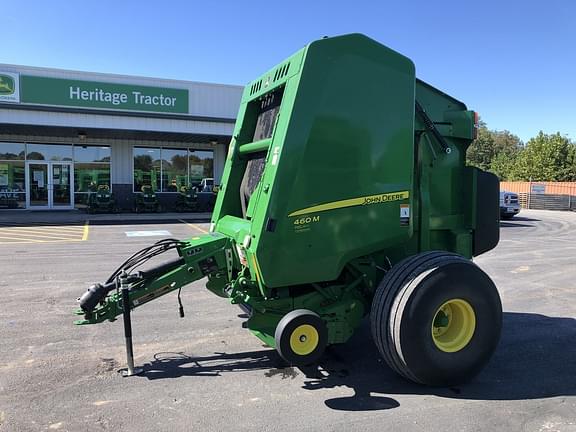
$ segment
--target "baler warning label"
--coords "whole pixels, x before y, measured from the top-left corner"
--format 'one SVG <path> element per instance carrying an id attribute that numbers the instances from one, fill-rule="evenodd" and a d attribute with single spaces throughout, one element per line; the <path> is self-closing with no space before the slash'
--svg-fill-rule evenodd
<path id="1" fill-rule="evenodd" d="M 410 206 L 407 204 L 401 204 L 400 207 L 400 225 L 403 226 L 409 225 L 410 213 Z"/>

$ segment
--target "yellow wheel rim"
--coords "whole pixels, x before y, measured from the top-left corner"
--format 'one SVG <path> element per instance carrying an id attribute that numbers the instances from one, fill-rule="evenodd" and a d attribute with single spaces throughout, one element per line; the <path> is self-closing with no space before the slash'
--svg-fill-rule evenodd
<path id="1" fill-rule="evenodd" d="M 432 324 L 432 338 L 437 348 L 442 351 L 451 353 L 459 351 L 466 347 L 474 335 L 476 324 L 476 319 L 474 310 L 470 304 L 466 301 L 461 299 L 453 299 L 446 302 L 436 311 Z"/>
<path id="2" fill-rule="evenodd" d="M 303 324 L 294 329 L 290 337 L 290 348 L 295 354 L 303 356 L 310 354 L 315 350 L 319 342 L 319 335 L 317 330 L 312 326 L 308 324 Z"/>

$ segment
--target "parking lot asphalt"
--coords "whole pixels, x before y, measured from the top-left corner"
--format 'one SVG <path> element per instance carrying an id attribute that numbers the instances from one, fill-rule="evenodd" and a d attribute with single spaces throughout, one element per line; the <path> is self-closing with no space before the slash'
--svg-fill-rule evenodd
<path id="1" fill-rule="evenodd" d="M 69 242 L 0 244 L 0 431 L 355 431 L 576 431 L 576 213 L 523 210 L 519 217 L 502 222 L 499 247 L 474 260 L 493 278 L 501 293 L 505 313 L 502 340 L 488 367 L 470 383 L 456 388 L 430 388 L 408 383 L 389 370 L 374 348 L 367 321 L 348 343 L 330 348 L 319 366 L 302 369 L 287 367 L 274 352 L 241 327 L 240 310 L 205 290 L 201 280 L 181 290 L 187 317 L 179 319 L 176 294 L 170 294 L 133 312 L 135 362 L 145 370 L 142 376 L 122 378 L 117 370 L 125 365 L 122 321 L 82 327 L 72 325 L 76 300 L 90 284 L 103 280 L 131 253 L 163 237 L 147 236 L 150 231 L 167 231 L 170 237 L 185 238 L 207 231 L 207 224 L 169 219 L 91 223 L 87 241 Z"/>

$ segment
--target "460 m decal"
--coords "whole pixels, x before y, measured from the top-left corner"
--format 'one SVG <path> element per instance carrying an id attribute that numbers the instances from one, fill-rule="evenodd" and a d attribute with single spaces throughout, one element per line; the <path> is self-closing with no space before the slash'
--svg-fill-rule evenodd
<path id="1" fill-rule="evenodd" d="M 387 193 L 360 197 L 337 201 L 322 204 L 298 210 L 287 215 L 291 217 L 304 215 L 309 213 L 313 213 L 349 207 L 370 205 L 396 201 L 401 201 L 409 198 L 409 191 L 401 191 L 397 192 Z"/>

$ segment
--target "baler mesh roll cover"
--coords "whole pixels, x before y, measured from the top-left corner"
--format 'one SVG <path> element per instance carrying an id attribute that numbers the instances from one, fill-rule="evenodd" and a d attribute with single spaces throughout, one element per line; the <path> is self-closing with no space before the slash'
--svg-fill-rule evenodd
<path id="1" fill-rule="evenodd" d="M 261 100 L 254 133 L 253 138 L 253 142 L 269 138 L 271 137 L 278 117 L 284 89 L 280 88 L 267 95 Z"/>
<path id="2" fill-rule="evenodd" d="M 242 181 L 240 189 L 240 195 L 242 207 L 243 217 L 246 218 L 246 213 L 250 199 L 262 176 L 265 166 L 267 152 L 259 152 L 261 153 L 256 153 L 248 160 L 245 172 Z"/>

